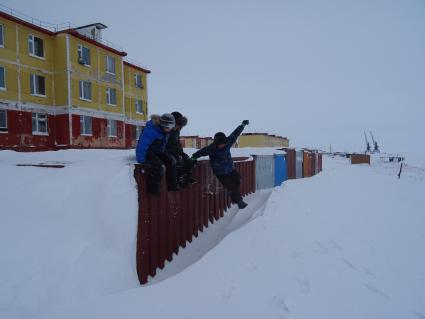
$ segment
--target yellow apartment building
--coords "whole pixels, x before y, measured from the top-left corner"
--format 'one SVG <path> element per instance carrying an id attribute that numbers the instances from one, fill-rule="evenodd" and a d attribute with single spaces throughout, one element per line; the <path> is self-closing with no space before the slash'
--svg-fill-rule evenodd
<path id="1" fill-rule="evenodd" d="M 100 23 L 77 27 L 68 25 L 64 26 L 46 25 L 36 20 L 27 21 L 13 11 L 7 12 L 0 6 L 0 148 L 8 148 L 20 150 L 38 150 L 68 148 L 129 148 L 134 146 L 142 128 L 145 124 L 148 112 L 147 77 L 150 71 L 136 63 L 126 59 L 127 53 L 102 38 L 102 31 L 107 27 Z"/>

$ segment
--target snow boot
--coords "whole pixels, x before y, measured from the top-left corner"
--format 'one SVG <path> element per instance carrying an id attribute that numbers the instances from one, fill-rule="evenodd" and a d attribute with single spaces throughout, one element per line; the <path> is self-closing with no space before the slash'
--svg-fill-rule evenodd
<path id="1" fill-rule="evenodd" d="M 248 204 L 242 200 L 241 200 L 238 202 L 237 203 L 239 209 L 243 209 L 248 206 Z"/>

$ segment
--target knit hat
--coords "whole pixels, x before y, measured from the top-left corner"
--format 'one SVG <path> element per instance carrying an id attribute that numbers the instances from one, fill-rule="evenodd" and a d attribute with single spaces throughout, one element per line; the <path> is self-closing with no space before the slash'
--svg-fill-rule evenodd
<path id="1" fill-rule="evenodd" d="M 168 113 L 165 113 L 161 115 L 160 120 L 160 126 L 164 128 L 174 128 L 175 126 L 175 120 L 173 115 Z"/>
<path id="2" fill-rule="evenodd" d="M 227 139 L 226 135 L 222 132 L 219 132 L 214 135 L 214 144 L 218 145 L 225 144 L 227 143 Z"/>
<path id="3" fill-rule="evenodd" d="M 186 117 L 185 117 L 179 112 L 176 111 L 171 113 L 174 116 L 175 120 L 176 126 L 182 126 L 180 127 L 186 126 L 188 121 Z"/>

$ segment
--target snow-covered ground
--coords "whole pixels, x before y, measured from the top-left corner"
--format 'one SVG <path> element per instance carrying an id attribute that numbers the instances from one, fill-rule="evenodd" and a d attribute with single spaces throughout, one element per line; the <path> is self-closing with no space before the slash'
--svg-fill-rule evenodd
<path id="1" fill-rule="evenodd" d="M 409 162 L 401 178 L 397 179 L 398 165 L 373 161 L 371 165 L 350 166 L 347 159 L 324 158 L 324 172 L 311 178 L 286 182 L 280 187 L 250 195 L 248 209 L 241 211 L 232 208 L 224 218 L 212 226 L 184 250 L 147 286 L 139 287 L 135 270 L 135 258 L 137 215 L 137 196 L 132 173 L 133 151 L 94 150 L 30 153 L 0 151 L 0 318 L 260 318 L 425 318 L 425 226 L 425 180 L 420 177 L 422 167 L 417 160 L 409 171 Z M 15 164 L 65 163 L 64 169 L 19 167 Z M 243 155 L 234 150 L 234 156 Z"/>

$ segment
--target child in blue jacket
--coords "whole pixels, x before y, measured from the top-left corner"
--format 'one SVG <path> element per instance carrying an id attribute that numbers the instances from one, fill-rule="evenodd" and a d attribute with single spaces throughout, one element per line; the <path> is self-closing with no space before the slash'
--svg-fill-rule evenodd
<path id="1" fill-rule="evenodd" d="M 164 174 L 163 169 L 164 165 L 166 169 L 166 178 L 169 191 L 176 191 L 180 189 L 177 183 L 176 161 L 166 150 L 166 146 L 170 131 L 175 127 L 175 120 L 172 114 L 165 113 L 160 118 L 159 125 L 155 124 L 152 120 L 148 121 L 139 139 L 136 149 L 136 157 L 138 162 L 146 165 L 148 173 L 147 184 L 147 193 L 156 196 L 160 196 L 160 186 L 161 178 Z"/>
<path id="2" fill-rule="evenodd" d="M 249 120 L 244 120 L 228 137 L 222 132 L 215 133 L 213 143 L 201 149 L 193 154 L 192 158 L 195 162 L 197 158 L 209 155 L 210 163 L 213 172 L 224 187 L 230 191 L 232 202 L 236 203 L 241 210 L 248 205 L 244 202 L 240 193 L 240 183 L 241 177 L 236 170 L 231 156 L 230 149 L 236 141 L 239 136 L 242 132 L 245 126 L 249 124 Z"/>

